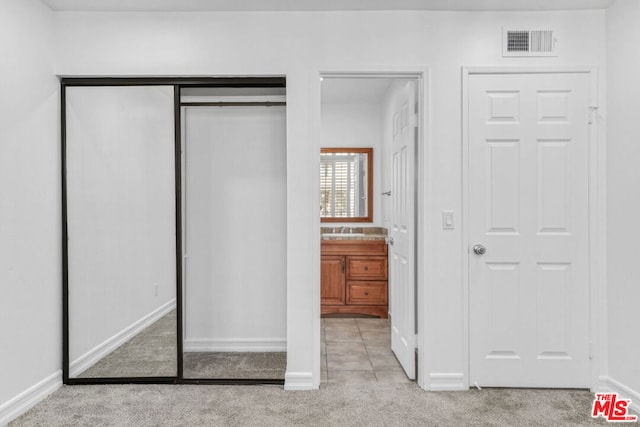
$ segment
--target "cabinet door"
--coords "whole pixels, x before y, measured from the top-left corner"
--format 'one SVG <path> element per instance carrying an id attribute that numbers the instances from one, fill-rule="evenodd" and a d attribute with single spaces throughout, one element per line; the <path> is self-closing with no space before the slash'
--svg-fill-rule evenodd
<path id="1" fill-rule="evenodd" d="M 344 257 L 340 256 L 321 256 L 321 304 L 332 305 L 344 305 L 345 301 Z"/>

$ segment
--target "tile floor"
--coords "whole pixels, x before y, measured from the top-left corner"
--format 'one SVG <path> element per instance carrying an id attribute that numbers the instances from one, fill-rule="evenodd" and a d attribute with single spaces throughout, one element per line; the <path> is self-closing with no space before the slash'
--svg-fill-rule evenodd
<path id="1" fill-rule="evenodd" d="M 322 379 L 323 384 L 368 383 L 411 383 L 408 379 L 391 350 L 390 329 L 390 323 L 388 319 L 367 318 L 322 318 L 322 357 L 321 361 Z"/>

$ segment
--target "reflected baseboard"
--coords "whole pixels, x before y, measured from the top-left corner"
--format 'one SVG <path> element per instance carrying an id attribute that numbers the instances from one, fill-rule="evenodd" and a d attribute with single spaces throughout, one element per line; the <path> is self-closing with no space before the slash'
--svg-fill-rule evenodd
<path id="1" fill-rule="evenodd" d="M 70 363 L 69 375 L 71 378 L 76 377 L 112 352 L 137 335 L 143 330 L 151 325 L 176 308 L 176 300 L 172 299 L 166 303 L 125 328 Z"/>
<path id="2" fill-rule="evenodd" d="M 192 339 L 185 339 L 183 349 L 184 352 L 286 352 L 287 347 L 285 338 L 248 338 L 212 339 L 194 338 Z"/>

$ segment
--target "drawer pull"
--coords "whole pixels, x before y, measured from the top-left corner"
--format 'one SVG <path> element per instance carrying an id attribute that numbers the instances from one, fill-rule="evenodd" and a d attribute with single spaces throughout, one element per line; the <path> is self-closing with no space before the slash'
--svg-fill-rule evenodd
<path id="1" fill-rule="evenodd" d="M 364 269 L 366 271 L 368 271 L 368 266 L 365 266 Z"/>
<path id="2" fill-rule="evenodd" d="M 364 292 L 364 295 L 367 296 L 370 294 L 368 292 Z"/>

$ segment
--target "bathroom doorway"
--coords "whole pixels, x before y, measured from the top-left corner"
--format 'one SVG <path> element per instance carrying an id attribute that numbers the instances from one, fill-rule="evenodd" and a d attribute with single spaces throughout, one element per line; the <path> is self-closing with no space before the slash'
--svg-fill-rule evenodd
<path id="1" fill-rule="evenodd" d="M 385 383 L 410 383 L 416 379 L 416 350 L 417 242 L 419 150 L 421 115 L 421 77 L 416 75 L 348 74 L 321 74 L 320 144 L 321 148 L 320 176 L 321 224 L 321 379 L 323 384 L 372 382 Z M 348 205 L 351 197 L 357 201 L 366 198 L 371 209 L 366 218 L 351 215 Z M 371 166 L 362 169 L 353 154 L 362 149 L 371 150 Z M 358 182 L 370 182 L 368 191 L 362 191 Z M 357 177 L 361 170 L 366 169 L 366 179 Z"/>

